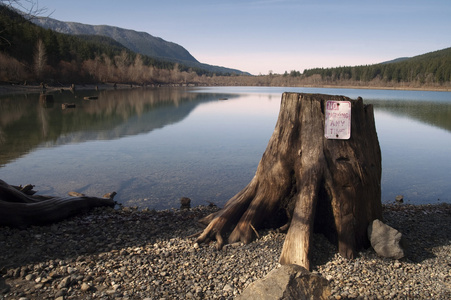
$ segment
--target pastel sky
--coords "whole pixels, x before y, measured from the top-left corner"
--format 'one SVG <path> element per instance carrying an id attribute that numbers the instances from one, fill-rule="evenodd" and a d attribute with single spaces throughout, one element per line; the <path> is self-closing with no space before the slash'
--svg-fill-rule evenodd
<path id="1" fill-rule="evenodd" d="M 451 0 L 379 0 L 375 1 L 357 0 L 231 0 L 224 1 L 206 0 L 130 0 L 126 1 L 106 0 L 81 0 L 73 1 L 51 0 L 38 0 L 39 7 L 45 7 L 52 18 L 95 25 L 105 24 L 145 32 L 183 46 L 200 62 L 233 68 L 249 72 L 255 75 L 266 74 L 270 71 L 277 73 L 294 70 L 302 71 L 307 68 L 361 65 L 377 63 L 400 57 L 413 56 L 451 47 Z"/>

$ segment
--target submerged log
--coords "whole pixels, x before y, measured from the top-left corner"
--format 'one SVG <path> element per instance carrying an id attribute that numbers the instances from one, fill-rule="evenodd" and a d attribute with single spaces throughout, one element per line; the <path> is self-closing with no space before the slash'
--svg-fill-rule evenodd
<path id="1" fill-rule="evenodd" d="M 287 233 L 280 259 L 280 264 L 298 264 L 310 270 L 309 257 L 313 230 L 323 233 L 332 242 L 337 244 L 340 254 L 348 258 L 353 258 L 358 249 L 369 246 L 367 230 L 370 221 L 382 217 L 381 192 L 380 188 L 381 172 L 381 154 L 375 126 L 372 106 L 363 104 L 362 99 L 352 100 L 346 97 L 314 94 L 283 93 L 278 121 L 257 169 L 255 176 L 245 188 L 228 201 L 219 212 L 206 217 L 203 221 L 208 225 L 196 241 L 200 243 L 216 238 L 218 250 L 225 244 L 225 235 L 231 232 L 227 239 L 229 243 L 240 241 L 248 244 L 254 238 L 256 230 L 267 224 L 286 222 Z M 350 123 L 351 135 L 348 139 L 335 139 L 325 138 L 326 100 L 349 101 L 351 105 L 351 119 Z"/>
<path id="2" fill-rule="evenodd" d="M 32 225 L 41 225 L 60 221 L 86 211 L 95 207 L 104 207 L 102 206 L 114 207 L 115 205 L 113 198 L 104 198 L 83 196 L 77 197 L 58 197 L 31 195 L 25 193 L 1 180 L 0 181 L 0 226 L 24 227 Z"/>
<path id="3" fill-rule="evenodd" d="M 63 103 L 62 105 L 62 109 L 76 108 L 76 104 L 74 103 Z"/>
<path id="4" fill-rule="evenodd" d="M 82 99 L 87 100 L 97 100 L 98 98 L 98 96 L 86 96 Z"/>

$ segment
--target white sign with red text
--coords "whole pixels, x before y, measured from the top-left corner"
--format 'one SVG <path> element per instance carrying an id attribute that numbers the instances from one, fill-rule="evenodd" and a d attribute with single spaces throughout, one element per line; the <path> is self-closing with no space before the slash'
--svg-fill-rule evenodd
<path id="1" fill-rule="evenodd" d="M 326 101 L 325 122 L 325 137 L 328 139 L 349 139 L 351 135 L 351 101 L 334 101 L 330 100 Z"/>

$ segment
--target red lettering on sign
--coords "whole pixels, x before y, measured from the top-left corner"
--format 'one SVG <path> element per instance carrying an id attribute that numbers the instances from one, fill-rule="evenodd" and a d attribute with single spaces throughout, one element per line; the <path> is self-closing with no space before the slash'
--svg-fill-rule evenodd
<path id="1" fill-rule="evenodd" d="M 329 101 L 327 103 L 327 110 L 338 110 L 339 108 L 338 104 L 337 102 Z"/>

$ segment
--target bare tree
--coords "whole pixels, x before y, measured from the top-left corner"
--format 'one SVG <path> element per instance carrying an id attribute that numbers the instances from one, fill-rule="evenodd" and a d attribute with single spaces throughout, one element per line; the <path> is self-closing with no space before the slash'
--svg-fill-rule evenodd
<path id="1" fill-rule="evenodd" d="M 120 55 L 115 56 L 114 58 L 114 62 L 117 68 L 117 72 L 120 81 L 125 82 L 123 81 L 128 81 L 129 77 L 129 74 L 130 58 L 129 54 L 124 50 L 122 50 Z"/>
<path id="2" fill-rule="evenodd" d="M 4 53 L 0 53 L 0 81 L 21 81 L 27 78 L 27 72 L 24 65 L 14 58 L 9 56 Z M 0 135 L 0 143 L 2 142 Z"/>
<path id="3" fill-rule="evenodd" d="M 43 7 L 39 7 L 39 5 L 38 1 L 32 0 L 0 0 L 0 4 L 12 9 L 17 10 L 25 14 L 25 16 L 29 19 L 36 17 L 36 16 L 44 14 L 47 10 L 47 8 Z"/>
<path id="4" fill-rule="evenodd" d="M 146 69 L 144 65 L 143 59 L 141 54 L 137 54 L 134 61 L 133 66 L 130 71 L 130 76 L 132 81 L 138 83 L 143 83 L 143 81 L 145 70 Z"/>
<path id="5" fill-rule="evenodd" d="M 24 15 L 25 18 L 29 20 L 43 14 L 47 11 L 47 7 L 39 8 L 38 1 L 30 0 L 0 0 L 0 8 L 4 7 L 15 10 Z M 10 45 L 10 41 L 2 35 L 4 29 L 0 27 L 0 45 Z"/>
<path id="6" fill-rule="evenodd" d="M 35 74 L 37 77 L 37 79 L 42 79 L 43 75 L 44 75 L 47 64 L 47 56 L 45 46 L 42 40 L 40 38 L 37 42 L 35 49 L 34 60 L 34 66 Z"/>

